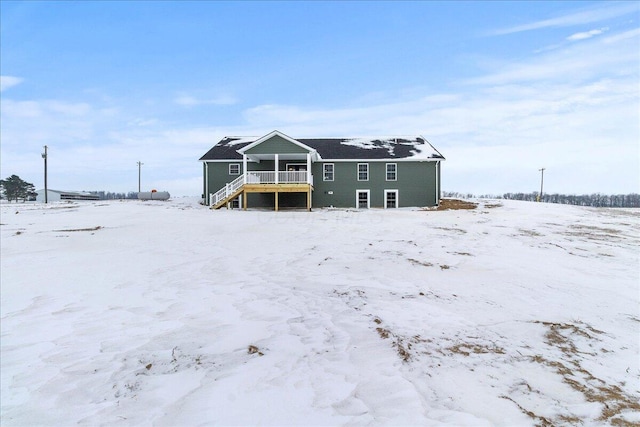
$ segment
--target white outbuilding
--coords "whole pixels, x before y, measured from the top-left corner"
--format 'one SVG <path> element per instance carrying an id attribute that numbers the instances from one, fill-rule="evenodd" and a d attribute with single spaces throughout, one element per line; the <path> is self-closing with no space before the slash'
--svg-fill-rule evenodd
<path id="1" fill-rule="evenodd" d="M 48 189 L 47 192 L 47 201 L 50 202 L 58 201 L 75 200 L 99 200 L 99 196 L 95 194 L 84 192 L 64 191 Z M 37 190 L 36 202 L 45 202 L 45 189 Z"/>

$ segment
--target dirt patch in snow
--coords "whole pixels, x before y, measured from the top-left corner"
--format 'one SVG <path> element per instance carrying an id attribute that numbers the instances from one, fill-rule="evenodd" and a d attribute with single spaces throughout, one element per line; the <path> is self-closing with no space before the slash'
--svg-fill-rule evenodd
<path id="1" fill-rule="evenodd" d="M 558 375 L 562 377 L 562 381 L 578 392 L 582 394 L 588 402 L 596 402 L 602 405 L 601 413 L 597 420 L 614 425 L 626 426 L 637 425 L 623 416 L 626 414 L 640 411 L 640 404 L 637 399 L 630 395 L 622 389 L 623 384 L 611 384 L 602 379 L 595 376 L 582 366 L 582 354 L 586 353 L 578 347 L 577 340 L 582 339 L 592 342 L 599 341 L 599 337 L 605 333 L 581 322 L 574 324 L 546 322 L 533 322 L 541 324 L 548 329 L 544 336 L 546 344 L 561 351 L 563 356 L 558 360 L 551 360 L 538 354 L 530 359 L 534 362 L 553 368 Z M 518 404 L 519 408 L 525 413 L 542 422 L 542 425 L 553 425 L 549 420 L 534 414 Z"/>
<path id="2" fill-rule="evenodd" d="M 475 209 L 478 207 L 478 203 L 461 200 L 455 199 L 441 199 L 440 205 L 435 209 L 439 211 L 448 210 L 466 210 Z"/>

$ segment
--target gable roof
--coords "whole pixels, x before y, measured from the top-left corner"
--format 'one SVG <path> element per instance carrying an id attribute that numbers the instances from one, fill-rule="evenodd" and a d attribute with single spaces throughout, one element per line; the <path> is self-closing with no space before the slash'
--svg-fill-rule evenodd
<path id="1" fill-rule="evenodd" d="M 251 149 L 275 136 L 278 136 L 291 143 L 309 152 L 313 151 L 313 148 L 310 147 L 276 130 L 264 136 L 259 138 L 245 146 L 237 150 L 241 154 L 242 154 Z"/>
<path id="2" fill-rule="evenodd" d="M 422 136 L 408 137 L 408 136 L 388 137 L 338 138 L 309 138 L 293 139 L 285 135 L 284 137 L 308 148 L 314 149 L 323 161 L 334 160 L 405 159 L 410 160 L 445 160 L 441 153 L 437 150 Z M 244 151 L 256 145 L 272 136 L 276 133 L 282 136 L 281 132 L 275 131 L 263 137 L 247 137 L 231 136 L 225 137 L 200 158 L 199 161 L 218 160 L 240 160 Z"/>

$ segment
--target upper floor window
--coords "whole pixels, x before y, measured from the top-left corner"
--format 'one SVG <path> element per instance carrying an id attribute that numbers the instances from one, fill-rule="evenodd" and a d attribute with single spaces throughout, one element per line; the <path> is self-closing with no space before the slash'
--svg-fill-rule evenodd
<path id="1" fill-rule="evenodd" d="M 240 164 L 236 163 L 231 163 L 233 164 L 229 164 L 229 175 L 239 175 L 240 173 Z"/>
<path id="2" fill-rule="evenodd" d="M 387 163 L 386 166 L 386 181 L 396 181 L 397 179 L 397 164 L 395 163 Z"/>
<path id="3" fill-rule="evenodd" d="M 366 163 L 358 163 L 357 166 L 358 177 L 358 181 L 368 181 L 369 177 L 369 165 Z"/>
<path id="4" fill-rule="evenodd" d="M 334 164 L 330 163 L 328 163 L 323 165 L 323 180 L 326 181 L 334 181 Z"/>

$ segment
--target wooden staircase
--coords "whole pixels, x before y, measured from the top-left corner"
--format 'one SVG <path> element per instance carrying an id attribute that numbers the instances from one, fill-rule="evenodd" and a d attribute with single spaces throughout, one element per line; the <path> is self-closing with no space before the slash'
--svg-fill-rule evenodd
<path id="1" fill-rule="evenodd" d="M 241 194 L 244 190 L 245 179 L 245 175 L 243 174 L 230 183 L 226 184 L 222 189 L 211 195 L 211 209 L 218 209 L 225 205 L 232 200 Z"/>

